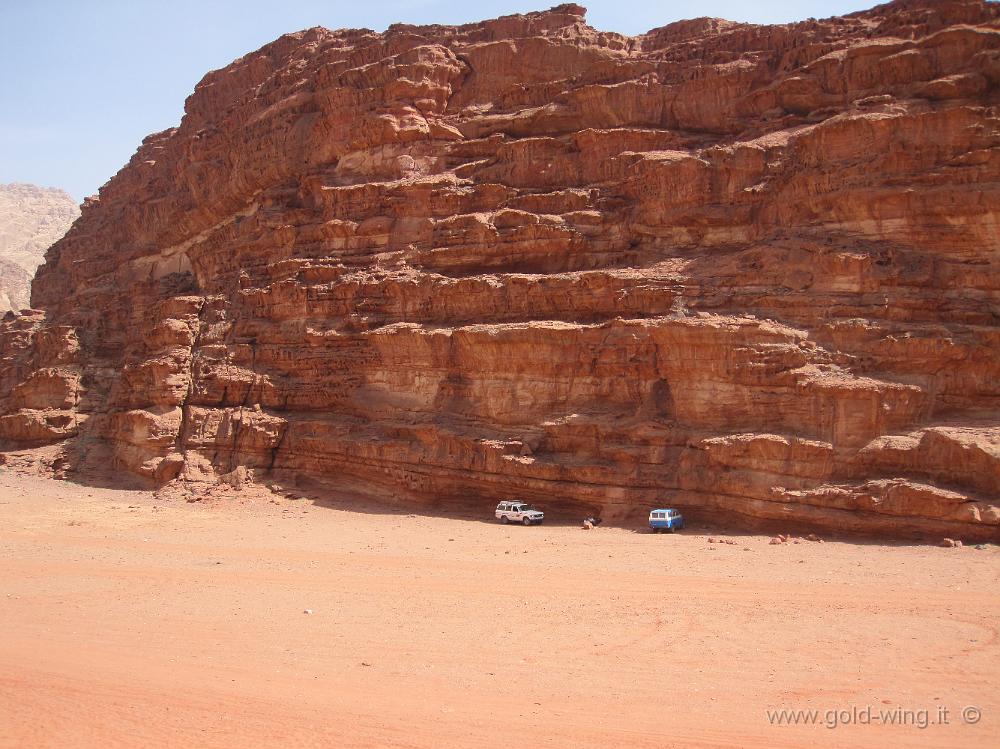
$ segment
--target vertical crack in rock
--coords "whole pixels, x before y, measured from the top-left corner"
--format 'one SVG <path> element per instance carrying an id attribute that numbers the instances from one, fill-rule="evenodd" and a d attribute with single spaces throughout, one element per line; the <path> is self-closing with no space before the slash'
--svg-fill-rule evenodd
<path id="1" fill-rule="evenodd" d="M 202 340 L 203 315 L 207 305 L 207 301 L 203 298 L 199 300 L 195 324 L 196 328 L 190 350 L 190 358 L 188 366 L 188 385 L 186 394 L 180 404 L 181 414 L 181 420 L 175 444 L 176 448 L 181 455 L 185 465 L 181 467 L 181 471 L 186 467 L 187 457 L 187 446 L 190 424 L 190 408 L 189 404 L 193 396 L 196 382 L 195 371 L 195 359 Z"/>

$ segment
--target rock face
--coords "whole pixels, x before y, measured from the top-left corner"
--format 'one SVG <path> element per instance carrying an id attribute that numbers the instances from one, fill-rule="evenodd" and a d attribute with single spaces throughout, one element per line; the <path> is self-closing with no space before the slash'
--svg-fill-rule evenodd
<path id="1" fill-rule="evenodd" d="M 43 261 L 45 250 L 63 236 L 80 213 L 78 206 L 72 197 L 62 190 L 16 183 L 12 184 L 0 184 L 0 313 L 29 306 L 31 279 L 37 268 Z"/>
<path id="2" fill-rule="evenodd" d="M 392 26 L 387 32 L 310 30 L 288 35 L 202 79 L 178 128 L 151 136 L 49 254 L 32 287 L 35 311 L 6 321 L 0 335 L 0 436 L 11 446 L 67 440 L 66 462 L 77 470 L 106 464 L 159 482 L 227 475 L 242 467 L 260 476 L 427 506 L 489 504 L 513 496 L 553 508 L 629 521 L 655 506 L 678 506 L 691 518 L 726 523 L 762 520 L 876 534 L 1000 539 L 1000 100 L 1000 8 L 980 1 L 905 1 L 842 18 L 768 27 L 697 18 L 632 38 L 589 28 L 578 5 L 458 27 Z"/>

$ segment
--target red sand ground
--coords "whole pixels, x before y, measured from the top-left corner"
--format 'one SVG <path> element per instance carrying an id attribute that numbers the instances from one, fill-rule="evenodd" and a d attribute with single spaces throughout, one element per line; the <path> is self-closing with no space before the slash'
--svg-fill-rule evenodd
<path id="1" fill-rule="evenodd" d="M 486 522 L 337 509 L 246 492 L 200 503 L 16 475 L 8 469 L 0 480 L 0 747 L 551 747 L 1000 746 L 999 551 L 833 542 L 771 546 L 763 536 L 733 536 L 736 545 L 711 544 L 695 530 L 676 536 L 563 526 L 505 527 Z M 926 710 L 927 728 L 876 725 L 825 727 L 828 710 L 871 707 L 873 711 Z M 771 726 L 767 709 L 818 709 L 820 725 Z M 967 726 L 960 713 L 967 705 L 981 708 L 981 721 Z M 948 708 L 948 725 L 934 724 Z"/>

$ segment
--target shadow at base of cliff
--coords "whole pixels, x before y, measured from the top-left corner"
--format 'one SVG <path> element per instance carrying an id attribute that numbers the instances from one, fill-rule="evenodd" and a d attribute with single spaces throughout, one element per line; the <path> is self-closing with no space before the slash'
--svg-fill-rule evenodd
<path id="1" fill-rule="evenodd" d="M 836 532 L 799 524 L 758 521 L 737 521 L 731 524 L 700 520 L 701 513 L 694 511 L 686 528 L 674 534 L 656 534 L 646 523 L 644 512 L 641 518 L 605 519 L 591 532 L 599 532 L 603 528 L 621 529 L 636 534 L 659 535 L 667 543 L 673 535 L 713 538 L 723 546 L 728 539 L 738 546 L 753 539 L 758 540 L 763 536 L 777 537 L 781 535 L 788 537 L 787 545 L 801 544 L 820 547 L 823 542 L 846 543 L 861 546 L 906 547 L 936 545 L 941 541 L 941 537 L 929 536 L 921 538 L 888 538 Z M 387 499 L 364 490 L 347 491 L 316 487 L 288 486 L 280 482 L 267 482 L 276 493 L 289 499 L 308 503 L 313 507 L 373 515 L 442 518 L 500 526 L 494 515 L 495 503 L 489 501 L 461 500 L 412 501 Z M 577 527 L 584 532 L 583 519 L 595 515 L 571 504 L 556 502 L 536 505 L 546 516 L 543 526 Z M 806 540 L 811 534 L 821 541 Z"/>
<path id="2" fill-rule="evenodd" d="M 350 482 L 337 486 L 316 481 L 266 476 L 250 485 L 256 489 L 321 508 L 375 515 L 445 518 L 500 526 L 495 517 L 496 497 L 449 497 L 430 500 L 420 497 L 400 495 L 392 487 L 366 486 Z M 114 467 L 109 455 L 105 461 L 91 451 L 83 461 L 81 453 L 60 444 L 27 448 L 0 450 L 0 470 L 56 479 L 84 487 L 128 491 L 173 492 L 191 502 L 223 496 L 238 496 L 240 491 L 218 481 L 159 486 L 154 481 Z M 716 513 L 691 507 L 679 507 L 685 516 L 686 528 L 679 534 L 710 538 L 726 546 L 727 539 L 737 545 L 762 536 L 787 536 L 790 543 L 816 544 L 805 539 L 812 534 L 822 540 L 865 546 L 893 547 L 939 545 L 942 535 L 926 534 L 904 538 L 843 532 L 803 524 L 734 516 L 721 523 Z M 536 502 L 545 515 L 544 527 L 578 527 L 582 532 L 584 518 L 599 517 L 599 508 L 563 501 Z M 593 533 L 605 528 L 621 529 L 637 534 L 660 535 L 667 544 L 673 534 L 655 534 L 646 523 L 647 508 L 637 508 L 623 516 L 604 517 Z M 968 543 L 976 541 L 955 537 Z"/>

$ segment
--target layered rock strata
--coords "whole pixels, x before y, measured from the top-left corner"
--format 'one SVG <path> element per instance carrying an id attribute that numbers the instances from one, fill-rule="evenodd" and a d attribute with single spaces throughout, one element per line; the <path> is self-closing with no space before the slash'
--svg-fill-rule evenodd
<path id="1" fill-rule="evenodd" d="M 394 26 L 384 32 L 315 29 L 288 35 L 204 78 L 188 101 L 180 127 L 150 136 L 48 256 L 33 285 L 33 312 L 6 321 L 0 335 L 0 435 L 10 447 L 65 439 L 72 468 L 109 464 L 159 483 L 252 469 L 254 475 L 427 506 L 482 505 L 510 496 L 626 521 L 653 506 L 678 506 L 697 519 L 728 523 L 762 520 L 865 533 L 1000 539 L 1000 119 L 1000 13 L 993 3 L 899 1 L 847 17 L 768 27 L 697 18 L 633 37 L 590 29 L 577 5 L 457 27 Z"/>

